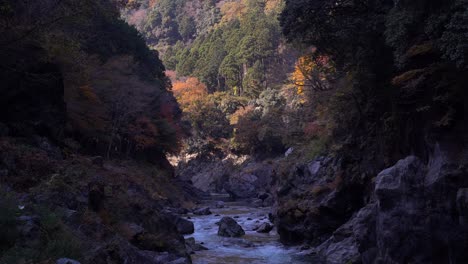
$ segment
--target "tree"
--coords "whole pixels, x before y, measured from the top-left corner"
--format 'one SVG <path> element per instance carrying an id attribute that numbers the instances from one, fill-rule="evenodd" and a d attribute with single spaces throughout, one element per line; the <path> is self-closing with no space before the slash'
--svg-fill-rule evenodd
<path id="1" fill-rule="evenodd" d="M 336 74 L 337 76 L 336 70 L 333 64 L 327 56 L 326 56 L 313 53 L 301 56 L 296 63 L 295 70 L 292 75 L 292 79 L 295 85 L 297 86 L 299 95 L 303 93 L 304 89 L 310 89 L 313 91 L 323 91 L 331 89 L 334 81 L 337 79 Z"/>

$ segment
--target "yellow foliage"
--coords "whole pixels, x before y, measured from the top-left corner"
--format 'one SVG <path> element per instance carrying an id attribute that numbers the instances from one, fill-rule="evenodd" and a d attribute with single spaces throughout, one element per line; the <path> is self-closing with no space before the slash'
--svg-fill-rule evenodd
<path id="1" fill-rule="evenodd" d="M 202 84 L 197 78 L 191 77 L 184 81 L 177 81 L 173 83 L 173 91 L 175 96 L 183 111 L 186 112 L 200 101 L 204 99 L 208 94 L 206 85 Z"/>
<path id="2" fill-rule="evenodd" d="M 292 74 L 291 78 L 294 84 L 296 85 L 298 94 L 304 94 L 304 87 L 310 87 L 314 90 L 324 90 L 328 89 L 328 82 L 333 76 L 336 72 L 336 70 L 333 64 L 330 60 L 328 56 L 321 55 L 317 56 L 312 53 L 299 57 L 296 63 L 294 72 Z"/>
<path id="3" fill-rule="evenodd" d="M 266 4 L 265 8 L 265 12 L 268 14 L 278 14 L 283 10 L 284 6 L 284 0 L 266 0 L 265 3 Z"/>
<path id="4" fill-rule="evenodd" d="M 222 14 L 222 19 L 220 23 L 221 24 L 226 23 L 235 19 L 240 19 L 241 16 L 247 12 L 247 10 L 246 5 L 242 2 L 227 2 L 222 5 L 220 9 Z"/>

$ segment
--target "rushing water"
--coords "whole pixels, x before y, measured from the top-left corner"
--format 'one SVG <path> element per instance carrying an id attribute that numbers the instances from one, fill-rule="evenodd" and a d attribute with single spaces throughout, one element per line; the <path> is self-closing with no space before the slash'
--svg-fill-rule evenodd
<path id="1" fill-rule="evenodd" d="M 268 217 L 269 208 L 255 208 L 245 204 L 239 203 L 225 202 L 225 208 L 218 209 L 210 206 L 213 215 L 201 216 L 190 215 L 190 220 L 194 223 L 195 229 L 195 233 L 186 237 L 194 237 L 197 243 L 203 242 L 203 246 L 207 247 L 208 250 L 195 252 L 192 256 L 193 263 L 196 264 L 244 263 L 260 264 L 311 263 L 295 248 L 288 248 L 284 246 L 278 241 L 279 237 L 275 229 L 268 234 L 257 233 L 253 228 L 264 222 L 269 222 Z M 243 228 L 246 234 L 241 238 L 228 238 L 217 236 L 218 226 L 215 224 L 224 216 L 229 216 L 234 218 Z"/>

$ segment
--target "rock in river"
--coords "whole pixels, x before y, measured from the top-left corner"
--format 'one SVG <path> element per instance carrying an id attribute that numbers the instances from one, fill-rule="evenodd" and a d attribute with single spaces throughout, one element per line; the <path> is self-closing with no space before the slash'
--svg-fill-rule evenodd
<path id="1" fill-rule="evenodd" d="M 194 233 L 194 226 L 193 222 L 190 221 L 182 218 L 177 218 L 176 223 L 176 227 L 178 232 L 181 234 L 185 235 Z"/>
<path id="2" fill-rule="evenodd" d="M 245 231 L 243 229 L 233 218 L 229 217 L 224 217 L 216 224 L 219 225 L 218 234 L 219 236 L 228 237 L 240 237 L 244 235 L 245 235 Z"/>
<path id="3" fill-rule="evenodd" d="M 264 223 L 262 224 L 261 224 L 257 230 L 258 233 L 269 233 L 273 228 L 274 227 L 270 224 L 268 223 Z"/>

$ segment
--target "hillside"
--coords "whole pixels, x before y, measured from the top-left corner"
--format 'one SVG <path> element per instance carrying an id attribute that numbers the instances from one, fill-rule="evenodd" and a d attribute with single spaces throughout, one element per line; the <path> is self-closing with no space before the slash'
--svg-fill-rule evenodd
<path id="1" fill-rule="evenodd" d="M 170 90 L 170 82 L 164 73 L 165 68 L 155 53 L 149 49 L 136 30 L 120 19 L 115 3 L 108 1 L 49 1 L 0 1 L 0 58 L 2 62 L 0 74 L 0 263 L 55 263 L 61 258 L 69 258 L 88 263 L 156 263 L 166 263 L 179 259 L 190 262 L 182 235 L 177 232 L 174 220 L 179 218 L 167 208 L 192 207 L 196 198 L 189 187 L 173 179 L 173 169 L 165 155 L 179 151 L 183 134 L 181 128 L 181 111 Z"/>

